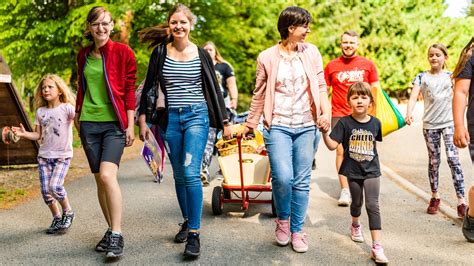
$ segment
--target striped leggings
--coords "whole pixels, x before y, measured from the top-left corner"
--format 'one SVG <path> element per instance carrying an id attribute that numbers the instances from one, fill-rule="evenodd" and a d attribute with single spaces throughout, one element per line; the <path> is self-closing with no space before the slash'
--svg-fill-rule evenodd
<path id="1" fill-rule="evenodd" d="M 71 158 L 46 158 L 38 157 L 38 167 L 41 190 L 42 195 L 44 202 L 48 205 L 54 204 L 55 200 L 60 201 L 64 200 L 67 195 L 67 193 L 63 185 L 64 184 L 64 180 L 70 166 Z"/>
<path id="2" fill-rule="evenodd" d="M 462 171 L 459 159 L 459 153 L 457 147 L 455 147 L 453 141 L 454 129 L 453 125 L 448 127 L 437 129 L 422 129 L 427 147 L 429 157 L 428 174 L 432 192 L 438 192 L 439 170 L 441 151 L 441 136 L 443 136 L 446 152 L 448 164 L 451 170 L 454 187 L 458 198 L 464 197 L 465 193 L 463 171 Z"/>

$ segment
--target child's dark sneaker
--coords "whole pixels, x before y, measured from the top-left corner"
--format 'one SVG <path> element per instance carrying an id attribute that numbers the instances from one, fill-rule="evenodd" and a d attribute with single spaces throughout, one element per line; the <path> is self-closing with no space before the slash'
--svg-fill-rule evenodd
<path id="1" fill-rule="evenodd" d="M 59 230 L 60 233 L 65 233 L 71 226 L 75 216 L 74 213 L 75 212 L 70 211 L 72 212 L 63 213 L 61 221 L 60 229 Z"/>
<path id="2" fill-rule="evenodd" d="M 109 238 L 111 234 L 111 230 L 109 228 L 105 233 L 103 237 L 97 244 L 95 247 L 95 251 L 100 252 L 105 252 L 109 244 Z"/>
<path id="3" fill-rule="evenodd" d="M 106 250 L 106 257 L 109 258 L 117 258 L 122 256 L 123 254 L 124 240 L 122 235 L 121 234 L 117 234 L 111 233 L 109 237 L 109 244 Z"/>
<path id="4" fill-rule="evenodd" d="M 465 238 L 470 242 L 474 242 L 474 217 L 470 217 L 468 214 L 468 211 L 466 211 L 466 214 L 464 218 L 462 228 L 462 232 Z"/>
<path id="5" fill-rule="evenodd" d="M 187 220 L 182 223 L 178 225 L 180 225 L 180 229 L 178 233 L 175 236 L 174 241 L 177 243 L 183 243 L 186 241 L 188 234 L 189 231 L 188 226 L 188 222 Z"/>
<path id="6" fill-rule="evenodd" d="M 466 208 L 467 208 L 466 204 L 462 203 L 457 206 L 457 211 L 458 217 L 462 219 L 463 218 L 465 217 L 466 213 Z"/>
<path id="7" fill-rule="evenodd" d="M 56 234 L 59 230 L 61 226 L 61 218 L 54 218 L 50 226 L 46 231 L 47 234 Z"/>
<path id="8" fill-rule="evenodd" d="M 431 198 L 429 205 L 427 209 L 427 213 L 430 214 L 437 214 L 439 210 L 440 200 L 441 199 Z"/>
<path id="9" fill-rule="evenodd" d="M 200 255 L 200 242 L 199 233 L 195 232 L 189 232 L 188 236 L 187 237 L 187 242 L 185 248 L 184 255 L 188 257 L 196 257 Z"/>

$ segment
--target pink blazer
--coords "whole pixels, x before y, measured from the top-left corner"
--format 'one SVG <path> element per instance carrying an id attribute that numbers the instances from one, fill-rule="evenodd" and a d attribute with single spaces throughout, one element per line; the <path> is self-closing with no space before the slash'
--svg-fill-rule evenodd
<path id="1" fill-rule="evenodd" d="M 278 44 L 267 49 L 260 53 L 257 59 L 256 81 L 249 113 L 247 120 L 247 126 L 250 128 L 256 128 L 263 112 L 264 121 L 264 125 L 268 130 L 271 125 L 274 107 L 275 89 L 278 70 L 280 59 Z M 327 88 L 324 77 L 322 58 L 320 53 L 316 46 L 308 43 L 302 43 L 298 45 L 298 55 L 302 62 L 304 69 L 309 81 L 310 91 L 309 89 L 311 109 L 316 122 L 321 112 L 319 92 L 327 92 Z"/>

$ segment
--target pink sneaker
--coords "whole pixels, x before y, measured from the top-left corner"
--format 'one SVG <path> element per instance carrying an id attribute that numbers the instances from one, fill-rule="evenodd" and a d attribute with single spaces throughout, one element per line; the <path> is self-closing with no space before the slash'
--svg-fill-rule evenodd
<path id="1" fill-rule="evenodd" d="M 362 228 L 361 224 L 359 224 L 356 226 L 355 227 L 353 223 L 351 225 L 351 239 L 355 242 L 364 242 L 364 239 L 362 233 Z"/>
<path id="2" fill-rule="evenodd" d="M 295 252 L 302 253 L 306 252 L 308 249 L 308 243 L 307 236 L 305 233 L 299 232 L 301 233 L 292 233 L 292 247 Z"/>
<path id="3" fill-rule="evenodd" d="M 276 224 L 275 235 L 276 240 L 279 245 L 284 246 L 288 245 L 289 241 L 290 241 L 290 237 L 289 220 L 281 220 L 277 218 L 278 219 L 275 219 Z"/>
<path id="4" fill-rule="evenodd" d="M 373 260 L 377 263 L 383 264 L 387 264 L 389 262 L 387 258 L 384 253 L 384 251 L 381 245 L 380 244 L 376 244 L 376 245 L 372 247 L 371 254 Z"/>

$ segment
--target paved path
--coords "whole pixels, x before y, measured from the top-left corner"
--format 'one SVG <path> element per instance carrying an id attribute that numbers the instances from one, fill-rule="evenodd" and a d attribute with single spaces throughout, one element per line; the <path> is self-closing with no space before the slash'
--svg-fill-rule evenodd
<path id="1" fill-rule="evenodd" d="M 423 102 L 418 102 L 414 110 L 415 123 L 411 126 L 407 126 L 385 137 L 382 143 L 378 146 L 381 162 L 412 183 L 427 193 L 431 195 L 431 191 L 428 176 L 428 155 L 426 145 L 423 137 L 422 128 Z M 442 201 L 455 209 L 457 205 L 457 199 L 452 180 L 450 169 L 447 163 L 444 142 L 442 142 L 441 163 L 440 168 L 439 191 Z M 460 149 L 460 161 L 464 173 L 466 190 L 472 185 L 474 185 L 474 177 L 468 149 Z M 406 105 L 400 105 L 399 109 L 404 117 L 406 111 Z"/>
<path id="2" fill-rule="evenodd" d="M 289 247 L 277 247 L 273 238 L 274 223 L 269 205 L 253 205 L 247 213 L 241 213 L 238 206 L 225 205 L 225 215 L 212 216 L 210 201 L 212 188 L 219 183 L 215 179 L 209 187 L 204 188 L 204 203 L 202 227 L 202 256 L 192 264 L 305 264 L 309 265 L 322 264 L 372 264 L 369 255 L 370 236 L 365 211 L 362 212 L 366 243 L 356 244 L 348 236 L 350 219 L 348 208 L 337 207 L 338 186 L 333 161 L 334 153 L 321 146 L 317 156 L 318 169 L 314 171 L 308 217 L 305 228 L 310 240 L 310 250 L 304 254 L 297 254 Z M 69 184 L 67 189 L 77 216 L 70 231 L 65 236 L 49 236 L 43 232 L 50 222 L 50 216 L 40 197 L 14 209 L 0 211 L 0 264 L 104 264 L 104 255 L 93 251 L 93 247 L 102 236 L 105 227 L 96 198 L 95 184 L 91 174 Z M 441 215 L 430 216 L 425 213 L 425 203 L 384 176 L 381 191 L 381 206 L 383 229 L 383 241 L 386 253 L 392 264 L 414 264 L 418 265 L 439 264 L 471 265 L 474 260 L 474 245 L 466 242 L 462 236 L 459 223 Z M 176 264 L 184 262 L 181 256 L 185 245 L 172 243 L 180 217 L 170 172 L 170 165 L 166 167 L 165 183 L 154 184 L 144 163 L 138 159 L 123 163 L 120 172 L 120 181 L 124 198 L 124 213 L 125 255 L 119 262 L 127 265 L 138 264 Z"/>

